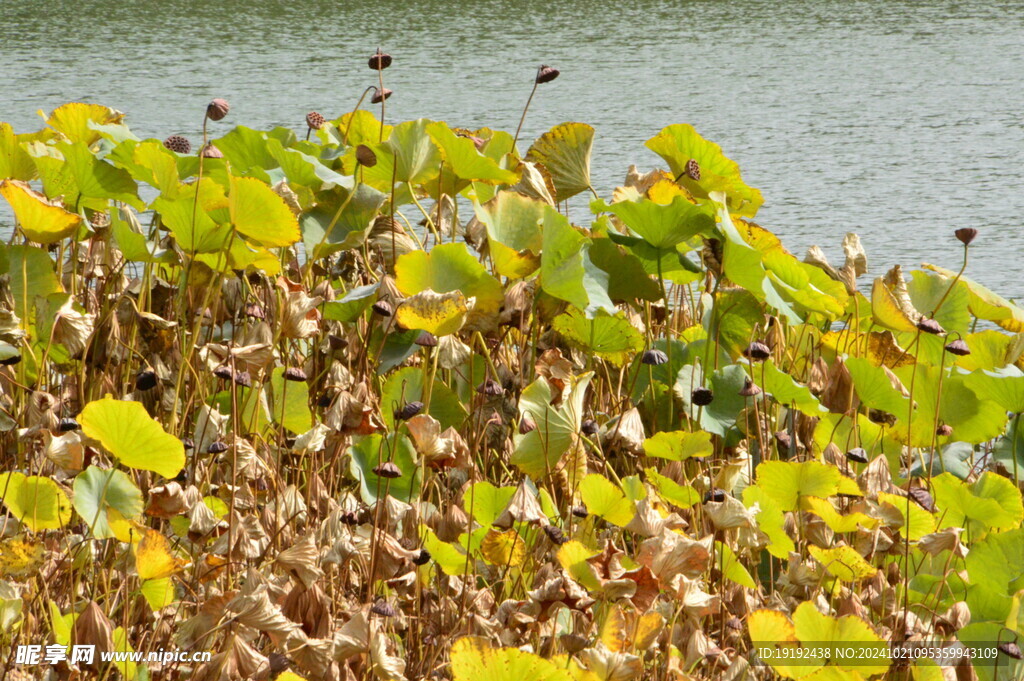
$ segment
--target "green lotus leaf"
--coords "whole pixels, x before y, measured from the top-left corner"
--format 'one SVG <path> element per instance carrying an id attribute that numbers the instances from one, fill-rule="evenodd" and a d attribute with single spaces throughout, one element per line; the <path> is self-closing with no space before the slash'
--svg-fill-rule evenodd
<path id="1" fill-rule="evenodd" d="M 372 111 L 362 109 L 347 113 L 319 129 L 330 140 L 338 144 L 346 144 L 353 148 L 361 144 L 368 144 L 377 143 L 382 140 L 387 140 L 393 130 L 393 126 L 385 124 L 383 128 L 380 121 Z"/>
<path id="2" fill-rule="evenodd" d="M 825 498 L 835 495 L 839 489 L 841 474 L 838 468 L 815 461 L 796 462 L 782 461 L 768 461 L 757 465 L 755 483 L 784 511 L 792 511 L 798 508 L 800 498 L 806 496 Z"/>
<path id="3" fill-rule="evenodd" d="M 766 549 L 771 555 L 781 559 L 787 558 L 796 548 L 794 541 L 785 531 L 786 517 L 778 502 L 772 497 L 771 493 L 758 486 L 750 485 L 743 490 L 743 503 L 748 508 L 758 507 L 759 511 L 756 517 L 758 529 L 770 539 Z"/>
<path id="4" fill-rule="evenodd" d="M 556 190 L 556 202 L 562 202 L 583 191 L 591 188 L 590 171 L 590 164 L 594 133 L 593 127 L 583 123 L 567 122 L 554 127 L 536 140 L 527 152 L 526 160 L 542 164 L 550 175 Z"/>
<path id="5" fill-rule="evenodd" d="M 589 513 L 593 514 L 618 527 L 623 527 L 630 523 L 636 513 L 636 508 L 634 503 L 628 499 L 620 488 L 600 474 L 589 474 L 581 481 L 579 489 L 583 501 Z"/>
<path id="6" fill-rule="evenodd" d="M 22 245 L 6 246 L 0 245 L 0 275 L 5 274 L 10 275 L 10 290 L 14 305 L 14 311 L 23 322 L 27 323 L 36 297 L 44 297 L 63 290 L 54 270 L 54 263 L 45 249 Z"/>
<path id="7" fill-rule="evenodd" d="M 876 634 L 869 623 L 856 616 L 831 617 L 820 613 L 811 601 L 804 601 L 795 610 L 792 616 L 796 637 L 809 647 L 831 647 L 839 649 L 847 649 L 857 647 L 870 652 L 855 659 L 851 659 L 838 655 L 830 655 L 823 661 L 844 670 L 856 672 L 866 677 L 883 674 L 889 669 L 890 663 L 886 653 L 889 648 L 889 642 Z"/>
<path id="8" fill-rule="evenodd" d="M 670 478 L 662 475 L 653 468 L 649 468 L 645 471 L 647 479 L 655 488 L 663 500 L 682 509 L 689 508 L 701 502 L 702 497 L 691 485 L 681 485 Z"/>
<path id="9" fill-rule="evenodd" d="M 390 375 L 380 391 L 381 409 L 384 421 L 390 428 L 394 428 L 396 423 L 394 413 L 401 410 L 405 404 L 417 401 L 423 401 L 424 372 L 419 367 L 405 367 Z M 442 429 L 461 426 L 467 415 L 466 409 L 452 390 L 436 379 L 432 385 L 430 405 L 426 412 L 440 423 Z"/>
<path id="10" fill-rule="evenodd" d="M 922 271 L 914 271 L 907 283 L 907 289 L 912 303 L 916 309 L 926 316 L 933 318 L 948 332 L 966 333 L 971 323 L 971 316 L 968 308 L 970 296 L 967 285 L 958 280 L 951 290 L 952 278 L 939 274 L 932 274 Z"/>
<path id="11" fill-rule="evenodd" d="M 86 436 L 97 440 L 125 465 L 136 469 L 154 471 L 166 478 L 173 478 L 183 469 L 185 462 L 184 448 L 181 440 L 165 432 L 159 422 L 149 416 L 144 406 L 140 402 L 118 400 L 108 397 L 88 403 L 77 418 Z"/>
<path id="12" fill-rule="evenodd" d="M 968 293 L 968 308 L 977 318 L 994 322 L 1001 327 L 1009 331 L 1016 333 L 1024 332 L 1024 309 L 968 278 L 961 275 L 959 280 L 966 286 Z M 929 264 L 925 263 L 924 267 L 947 278 L 956 276 L 955 272 Z"/>
<path id="13" fill-rule="evenodd" d="M 953 427 L 953 438 L 959 441 L 978 444 L 999 436 L 1005 429 L 1007 418 L 1005 410 L 992 400 L 979 398 L 964 380 L 968 377 L 939 367 L 916 364 L 896 368 L 895 373 L 905 386 L 913 383 L 916 409 L 909 427 L 910 432 L 909 441 L 910 446 L 931 446 L 934 440 L 936 412 L 940 422 Z M 895 431 L 904 442 L 908 441 L 908 425 L 905 421 L 898 424 Z"/>
<path id="14" fill-rule="evenodd" d="M 314 210 L 303 213 L 300 218 L 301 231 L 306 252 L 314 254 L 314 259 L 319 259 L 330 255 L 338 251 L 359 247 L 365 240 L 367 231 L 379 213 L 387 198 L 384 193 L 368 185 L 360 183 L 353 192 L 343 188 L 336 189 L 331 201 L 322 200 Z"/>
<path id="15" fill-rule="evenodd" d="M 116 537 L 110 523 L 112 519 L 108 514 L 112 509 L 117 519 L 136 519 L 141 517 L 144 507 L 144 500 L 141 492 L 125 473 L 116 469 L 105 470 L 91 465 L 75 477 L 73 488 L 74 493 L 72 503 L 78 514 L 91 529 L 94 537 L 102 539 Z"/>
<path id="16" fill-rule="evenodd" d="M 661 299 L 660 287 L 649 275 L 640 259 L 635 255 L 609 238 L 598 238 L 592 240 L 589 252 L 590 260 L 608 275 L 607 294 L 614 303 L 640 300 L 654 302 Z"/>
<path id="17" fill-rule="evenodd" d="M 756 585 L 753 578 L 727 543 L 716 540 L 714 544 L 715 548 L 714 559 L 715 566 L 724 577 L 735 583 L 750 589 L 755 589 Z"/>
<path id="18" fill-rule="evenodd" d="M 711 235 L 715 224 L 712 208 L 707 205 L 695 205 L 682 196 L 677 196 L 669 204 L 662 204 L 646 198 L 640 198 L 634 201 L 620 201 L 610 204 L 595 202 L 593 208 L 610 212 L 620 219 L 630 230 L 656 249 L 673 249 L 679 244 L 701 234 Z"/>
<path id="19" fill-rule="evenodd" d="M 439 150 L 445 164 L 457 178 L 467 184 L 471 182 L 480 182 L 488 184 L 513 184 L 518 181 L 518 174 L 502 168 L 495 159 L 478 151 L 473 141 L 466 137 L 457 136 L 443 121 L 427 124 L 427 132 Z M 452 193 L 457 193 L 457 187 Z"/>
<path id="20" fill-rule="evenodd" d="M 967 371 L 985 370 L 990 371 L 1001 369 L 1018 361 L 1024 352 L 1024 333 L 1008 335 L 992 329 L 987 329 L 976 333 L 968 334 L 962 338 L 967 344 L 971 352 L 966 356 L 955 357 L 956 365 Z M 953 358 L 947 357 L 947 363 Z"/>
<path id="21" fill-rule="evenodd" d="M 996 403 L 1004 410 L 1015 414 L 1024 412 L 1024 375 L 1014 366 L 1014 368 L 998 372 L 992 371 L 975 371 L 963 378 L 964 384 L 968 387 L 980 398 L 988 399 Z"/>
<path id="22" fill-rule="evenodd" d="M 414 251 L 400 256 L 395 264 L 396 286 L 403 295 L 410 296 L 428 289 L 441 293 L 460 291 L 464 296 L 476 298 L 476 303 L 467 320 L 494 319 L 504 299 L 504 293 L 501 285 L 468 250 L 463 243 L 446 243 L 434 247 L 430 252 Z"/>
<path id="23" fill-rule="evenodd" d="M 564 454 L 571 452 L 580 445 L 580 427 L 583 416 L 583 404 L 586 391 L 593 374 L 587 373 L 573 379 L 570 383 L 568 396 L 556 406 L 551 406 L 555 393 L 547 379 L 540 377 L 524 389 L 519 400 L 519 412 L 522 417 L 528 417 L 538 426 L 533 431 L 515 437 L 515 448 L 510 461 L 531 477 L 538 480 L 555 471 Z"/>
<path id="24" fill-rule="evenodd" d="M 114 200 L 124 202 L 139 210 L 145 209 L 145 205 L 138 196 L 136 182 L 128 172 L 100 159 L 84 144 L 61 144 L 56 147 L 65 159 L 65 167 L 80 195 L 89 199 Z"/>
<path id="25" fill-rule="evenodd" d="M 1019 633 L 1009 634 L 1004 622 L 972 622 L 957 631 L 957 639 L 970 649 L 971 657 L 980 663 L 969 665 L 979 681 L 1015 681 L 1024 677 L 1024 662 L 1008 655 L 997 646 L 994 648 L 993 643 L 997 641 L 1006 642 L 1014 642 L 1020 645 L 1024 644 Z M 1003 603 L 1008 601 L 1003 597 Z M 995 652 L 994 658 L 990 656 Z"/>
<path id="26" fill-rule="evenodd" d="M 270 248 L 288 246 L 299 240 L 300 233 L 297 219 L 283 199 L 266 184 L 255 178 L 232 177 L 228 196 L 231 222 L 237 231 L 257 243 Z"/>
<path id="27" fill-rule="evenodd" d="M 793 406 L 806 415 L 814 417 L 828 411 L 812 394 L 807 386 L 800 384 L 790 376 L 777 368 L 772 361 L 765 361 L 757 372 L 762 389 L 778 403 L 787 407 Z"/>
<path id="28" fill-rule="evenodd" d="M 879 492 L 877 501 L 893 506 L 899 513 L 902 518 L 901 534 L 911 541 L 917 541 L 936 530 L 936 519 L 931 513 L 909 498 L 894 494 Z"/>
<path id="29" fill-rule="evenodd" d="M 363 437 L 349 448 L 351 476 L 360 482 L 360 493 L 364 502 L 371 505 L 384 498 L 385 493 L 401 501 L 408 503 L 418 497 L 422 483 L 415 448 L 407 436 L 395 433 L 385 437 L 375 434 Z M 396 478 L 384 478 L 374 472 L 374 468 L 387 461 L 394 463 L 401 472 L 401 476 Z"/>
<path id="30" fill-rule="evenodd" d="M 165 607 L 169 606 L 177 600 L 175 586 L 171 577 L 165 577 L 161 578 L 141 580 L 139 590 L 154 612 L 158 612 Z"/>
<path id="31" fill-rule="evenodd" d="M 309 406 L 309 398 L 308 385 L 305 381 L 289 381 L 284 378 L 285 367 L 274 367 L 269 383 L 269 399 L 272 419 L 276 422 L 296 434 L 306 432 L 312 425 L 312 416 Z"/>
<path id="32" fill-rule="evenodd" d="M 940 517 L 940 527 L 965 527 L 970 531 L 1014 529 L 1019 526 L 1024 517 L 1024 507 L 1020 492 L 1011 481 L 991 472 L 984 472 L 975 483 L 967 483 L 958 479 L 948 472 L 932 478 L 933 494 Z"/>
<path id="33" fill-rule="evenodd" d="M 850 357 L 845 360 L 845 365 L 851 376 L 858 397 L 862 403 L 868 407 L 881 410 L 894 415 L 901 419 L 908 418 L 910 411 L 909 399 L 901 394 L 892 384 L 888 376 L 883 368 L 874 366 L 869 360 L 858 357 Z"/>
<path id="34" fill-rule="evenodd" d="M 315 192 L 329 189 L 335 187 L 342 187 L 350 191 L 355 187 L 354 179 L 350 176 L 343 175 L 323 164 L 320 159 L 296 149 L 285 148 L 279 140 L 272 139 L 267 142 L 267 151 L 275 160 L 280 167 L 288 181 L 292 185 L 304 186 Z"/>
<path id="35" fill-rule="evenodd" d="M 476 562 L 466 554 L 461 552 L 453 545 L 440 540 L 428 526 L 421 525 L 421 539 L 424 547 L 429 553 L 432 559 L 441 569 L 445 574 L 453 576 L 460 576 L 472 573 Z"/>
<path id="36" fill-rule="evenodd" d="M 762 261 L 768 276 L 782 296 L 807 311 L 821 314 L 830 320 L 835 320 L 845 313 L 849 296 L 843 284 L 832 279 L 820 268 L 799 261 L 779 245 L 778 247 L 762 251 Z"/>
<path id="37" fill-rule="evenodd" d="M 27 182 L 37 178 L 37 170 L 32 158 L 25 150 L 22 145 L 22 141 L 26 136 L 15 134 L 11 125 L 0 121 L 0 179 L 9 179 Z"/>
<path id="38" fill-rule="evenodd" d="M 162 195 L 170 199 L 176 198 L 181 185 L 182 176 L 179 171 L 178 162 L 179 157 L 157 140 L 136 141 L 128 140 L 117 145 L 105 158 L 118 168 L 124 170 L 134 179 L 148 184 L 159 190 Z"/>
<path id="39" fill-rule="evenodd" d="M 71 519 L 71 504 L 64 490 L 49 478 L 38 476 L 26 476 L 19 471 L 0 473 L 0 499 L 12 515 L 33 532 L 51 529 L 59 529 L 68 525 Z"/>
<path id="40" fill-rule="evenodd" d="M 571 681 L 584 676 L 576 676 L 565 666 L 534 653 L 511 647 L 494 648 L 484 637 L 466 636 L 455 641 L 451 651 L 451 665 L 453 681 L 478 681 L 483 678 L 492 681 Z M 601 677 L 591 674 L 595 679 Z"/>
<path id="41" fill-rule="evenodd" d="M 660 156 L 668 163 L 674 177 L 696 198 L 708 198 L 711 192 L 723 192 L 729 196 L 729 210 L 739 215 L 752 217 L 763 203 L 760 191 L 747 185 L 742 179 L 738 164 L 726 157 L 720 146 L 703 138 L 689 124 L 677 124 L 666 127 L 656 136 L 646 142 L 646 146 Z M 700 180 L 694 180 L 685 174 L 690 160 L 696 161 L 700 170 Z"/>
<path id="42" fill-rule="evenodd" d="M 935 476 L 947 472 L 962 480 L 970 477 L 974 470 L 974 461 L 975 455 L 973 446 L 965 442 L 951 442 L 940 447 L 937 455 L 923 446 L 918 455 L 914 457 L 910 472 L 910 477 L 922 477 Z M 893 456 L 889 456 L 890 466 L 895 459 Z M 924 436 L 921 440 L 928 439 Z"/>
<path id="43" fill-rule="evenodd" d="M 592 275 L 597 274 L 590 268 L 587 253 L 588 239 L 573 228 L 566 217 L 560 214 L 551 207 L 547 207 L 544 212 L 542 227 L 543 234 L 540 281 L 541 288 L 551 296 L 569 302 L 582 310 L 591 305 L 592 299 L 600 306 L 608 296 L 601 296 L 600 283 L 593 281 Z"/>
<path id="44" fill-rule="evenodd" d="M 324 319 L 345 322 L 352 322 L 359 318 L 372 304 L 375 300 L 379 285 L 377 283 L 351 289 L 340 299 L 335 301 L 330 301 L 324 304 L 323 309 Z"/>
<path id="45" fill-rule="evenodd" d="M 461 292 L 455 291 L 442 294 L 426 289 L 406 298 L 395 312 L 395 319 L 402 327 L 426 331 L 439 337 L 454 334 L 462 328 L 473 300 L 467 301 Z"/>
<path id="46" fill-rule="evenodd" d="M 263 171 L 277 167 L 278 163 L 269 151 L 267 133 L 242 126 L 238 126 L 220 138 L 215 140 L 211 143 L 223 153 L 234 173 L 248 175 L 255 169 Z"/>
<path id="47" fill-rule="evenodd" d="M 643 442 L 644 452 L 649 456 L 675 461 L 682 461 L 695 457 L 705 457 L 711 455 L 714 450 L 711 441 L 711 434 L 703 431 L 692 432 L 680 431 L 658 432 Z"/>
<path id="48" fill-rule="evenodd" d="M 634 354 L 643 348 L 644 341 L 641 333 L 629 321 L 622 312 L 612 316 L 602 310 L 591 319 L 587 318 L 584 313 L 575 308 L 555 318 L 552 327 L 571 344 L 592 353 L 621 367 Z"/>
<path id="49" fill-rule="evenodd" d="M 210 215 L 228 206 L 228 201 L 219 184 L 209 179 L 205 179 L 196 185 L 181 185 L 182 190 L 174 192 L 178 198 L 172 199 L 162 196 L 153 201 L 151 208 L 159 213 L 162 224 L 170 230 L 180 248 L 189 253 L 219 253 L 229 246 L 231 238 L 231 227 L 214 220 Z M 191 191 L 185 187 L 192 187 Z"/>
<path id="50" fill-rule="evenodd" d="M 691 418 L 699 420 L 702 429 L 714 434 L 723 436 L 735 425 L 737 416 L 748 404 L 748 399 L 739 394 L 748 378 L 744 368 L 739 365 L 728 365 L 701 380 L 700 368 L 692 365 L 683 366 L 677 379 L 677 388 L 676 393 L 682 397 L 683 403 Z M 701 383 L 712 390 L 714 398 L 710 404 L 702 407 L 693 404 L 690 397 L 694 388 L 701 387 Z M 761 399 L 757 397 L 749 399 Z"/>
<path id="51" fill-rule="evenodd" d="M 475 206 L 476 217 L 486 226 L 491 256 L 498 274 L 512 278 L 521 278 L 529 275 L 540 266 L 541 259 L 540 255 L 545 236 L 541 228 L 547 206 L 544 202 L 510 191 L 500 191 L 496 196 L 485 204 Z"/>
<path id="52" fill-rule="evenodd" d="M 504 511 L 515 493 L 517 488 L 513 486 L 496 487 L 488 481 L 479 481 L 469 486 L 463 495 L 463 506 L 466 510 L 481 526 L 490 527 Z"/>
<path id="53" fill-rule="evenodd" d="M 82 217 L 66 210 L 59 205 L 54 205 L 43 195 L 33 190 L 24 182 L 3 179 L 0 183 L 0 193 L 11 206 L 19 227 L 30 240 L 44 244 L 54 243 L 74 234 L 82 224 Z"/>

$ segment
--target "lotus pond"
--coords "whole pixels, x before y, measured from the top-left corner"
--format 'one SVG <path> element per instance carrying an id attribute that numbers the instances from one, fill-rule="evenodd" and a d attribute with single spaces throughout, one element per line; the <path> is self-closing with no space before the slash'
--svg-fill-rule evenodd
<path id="1" fill-rule="evenodd" d="M 120 113 L 96 104 L 66 103 L 33 132 L 0 123 L 0 192 L 17 218 L 12 241 L 0 247 L 0 497 L 0 664 L 6 678 L 261 679 L 729 680 L 1020 679 L 1024 581 L 1024 433 L 1024 309 L 970 280 L 970 244 L 986 235 L 962 224 L 938 248 L 962 254 L 962 268 L 925 267 L 865 280 L 867 255 L 852 232 L 843 242 L 844 262 L 831 264 L 817 248 L 797 258 L 756 217 L 762 198 L 719 147 L 686 124 L 669 125 L 645 144 L 664 161 L 659 169 L 625 169 L 621 187 L 597 189 L 590 180 L 591 126 L 564 122 L 528 144 L 515 132 L 461 129 L 437 120 L 388 121 L 384 74 L 391 57 L 371 56 L 376 87 L 340 118 L 308 114 L 301 130 L 232 127 L 229 103 L 214 99 L 203 116 L 203 139 L 137 139 Z M 15 649 L 27 644 L 123 651 L 212 651 L 207 662 L 15 665 Z M 928 653 L 847 659 L 838 650 L 889 651 Z M 544 66 L 536 74 L 537 97 L 559 72 Z M 569 209 L 593 214 L 587 225 L 572 224 Z"/>

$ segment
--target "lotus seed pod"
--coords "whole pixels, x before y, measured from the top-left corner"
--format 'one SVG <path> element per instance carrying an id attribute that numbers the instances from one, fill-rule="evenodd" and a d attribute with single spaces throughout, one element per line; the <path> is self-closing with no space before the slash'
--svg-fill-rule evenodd
<path id="1" fill-rule="evenodd" d="M 220 365 L 215 368 L 212 373 L 218 378 L 225 380 L 231 380 L 233 377 L 233 373 L 230 367 L 226 365 Z"/>
<path id="2" fill-rule="evenodd" d="M 217 441 L 210 444 L 207 450 L 208 453 L 213 454 L 219 454 L 227 451 L 229 447 L 225 442 Z"/>
<path id="3" fill-rule="evenodd" d="M 390 316 L 393 312 L 393 308 L 389 302 L 385 300 L 377 300 L 372 306 L 373 312 L 381 316 Z"/>
<path id="4" fill-rule="evenodd" d="M 560 71 L 553 67 L 546 65 L 542 65 L 538 70 L 535 81 L 538 84 L 550 82 L 554 80 L 560 75 Z"/>
<path id="5" fill-rule="evenodd" d="M 269 655 L 268 659 L 269 663 L 269 667 L 271 674 L 271 678 L 275 678 L 290 667 L 290 662 L 286 656 L 280 653 L 274 652 Z"/>
<path id="6" fill-rule="evenodd" d="M 401 409 L 395 411 L 394 416 L 396 420 L 407 420 L 412 418 L 421 412 L 424 407 L 424 403 L 419 401 L 407 402 Z"/>
<path id="7" fill-rule="evenodd" d="M 382 90 L 375 88 L 375 92 L 371 98 L 371 103 L 378 104 L 387 99 L 394 93 L 391 89 L 385 88 Z"/>
<path id="8" fill-rule="evenodd" d="M 398 478 L 402 476 L 402 472 L 398 466 L 392 462 L 388 461 L 381 464 L 374 468 L 373 472 L 381 478 L 392 479 Z"/>
<path id="9" fill-rule="evenodd" d="M 743 355 L 748 358 L 757 361 L 762 361 L 769 358 L 771 353 L 770 348 L 765 344 L 759 341 L 754 341 L 747 346 L 743 351 Z"/>
<path id="10" fill-rule="evenodd" d="M 436 347 L 438 344 L 438 340 L 435 335 L 424 330 L 414 341 L 415 344 L 424 347 Z"/>
<path id="11" fill-rule="evenodd" d="M 194 441 L 190 438 L 182 438 L 181 441 L 185 450 L 190 450 L 194 449 Z"/>
<path id="12" fill-rule="evenodd" d="M 234 374 L 233 378 L 233 382 L 237 385 L 244 387 L 251 387 L 252 382 L 250 373 L 247 371 L 239 371 Z"/>
<path id="13" fill-rule="evenodd" d="M 699 181 L 701 178 L 701 172 L 699 164 L 696 160 L 691 158 L 686 163 L 684 171 L 685 175 L 694 181 Z"/>
<path id="14" fill-rule="evenodd" d="M 369 68 L 376 71 L 380 71 L 389 67 L 392 62 L 392 56 L 381 51 L 378 47 L 376 53 L 369 58 L 368 63 Z"/>
<path id="15" fill-rule="evenodd" d="M 135 381 L 135 389 L 141 391 L 149 390 L 157 386 L 158 381 L 156 373 L 151 369 L 144 369 L 136 374 Z"/>
<path id="16" fill-rule="evenodd" d="M 1011 641 L 1002 643 L 997 646 L 999 651 L 1011 658 L 1018 660 L 1024 659 L 1024 655 L 1017 643 Z"/>
<path id="17" fill-rule="evenodd" d="M 599 425 L 594 419 L 586 419 L 581 424 L 581 432 L 589 437 L 595 436 L 599 430 Z"/>
<path id="18" fill-rule="evenodd" d="M 712 403 L 714 398 L 712 390 L 702 387 L 700 387 L 693 390 L 691 394 L 691 403 L 698 406 L 706 406 Z"/>
<path id="19" fill-rule="evenodd" d="M 917 324 L 917 328 L 922 331 L 931 334 L 940 335 L 945 333 L 945 331 L 942 327 L 936 320 L 929 318 L 922 318 Z"/>
<path id="20" fill-rule="evenodd" d="M 20 354 L 18 354 L 13 356 L 4 358 L 5 359 L 0 360 L 0 366 L 12 366 L 18 364 L 22 359 Z"/>
<path id="21" fill-rule="evenodd" d="M 945 346 L 945 350 L 951 354 L 958 356 L 966 356 L 971 354 L 969 346 L 961 338 L 956 340 L 952 341 Z"/>
<path id="22" fill-rule="evenodd" d="M 165 139 L 163 142 L 164 147 L 179 154 L 189 154 L 191 151 L 191 144 L 187 138 L 179 135 L 172 135 Z"/>
<path id="23" fill-rule="evenodd" d="M 589 515 L 587 507 L 583 504 L 579 504 L 571 509 L 571 513 L 573 516 L 581 519 L 585 519 Z"/>
<path id="24" fill-rule="evenodd" d="M 308 127 L 312 130 L 318 130 L 324 125 L 326 121 L 323 115 L 316 111 L 312 111 L 307 114 L 305 119 Z"/>
<path id="25" fill-rule="evenodd" d="M 745 381 L 744 387 L 740 390 L 738 394 L 745 397 L 752 397 L 759 394 L 763 391 L 748 378 Z"/>
<path id="26" fill-rule="evenodd" d="M 941 437 L 950 437 L 953 433 L 953 428 L 947 424 L 942 424 L 936 428 L 936 434 Z"/>
<path id="27" fill-rule="evenodd" d="M 213 121 L 220 121 L 227 115 L 230 109 L 230 106 L 226 100 L 219 98 L 215 98 L 208 105 L 206 113 L 207 118 Z"/>
<path id="28" fill-rule="evenodd" d="M 356 149 L 356 158 L 359 164 L 365 167 L 374 167 L 377 163 L 377 157 L 374 151 L 369 147 L 363 144 L 359 144 Z"/>
<path id="29" fill-rule="evenodd" d="M 549 540 L 556 545 L 564 545 L 568 540 L 561 529 L 553 525 L 545 525 L 543 529 Z"/>
<path id="30" fill-rule="evenodd" d="M 957 239 L 961 241 L 966 246 L 970 245 L 977 236 L 978 230 L 975 228 L 966 227 L 957 229 L 954 233 Z"/>
<path id="31" fill-rule="evenodd" d="M 413 564 L 419 566 L 425 565 L 431 558 L 431 554 L 425 549 L 421 549 L 418 555 L 412 559 Z"/>
<path id="32" fill-rule="evenodd" d="M 706 492 L 703 498 L 703 503 L 707 503 L 711 502 L 720 503 L 724 501 L 726 497 L 726 493 L 724 490 L 717 488 L 713 488 Z"/>
<path id="33" fill-rule="evenodd" d="M 218 148 L 212 144 L 206 144 L 201 148 L 200 155 L 204 158 L 208 158 L 215 159 L 224 158 L 223 152 Z"/>
<path id="34" fill-rule="evenodd" d="M 648 349 L 641 355 L 641 363 L 648 365 L 661 365 L 668 362 L 668 356 L 664 351 L 657 349 Z"/>
<path id="35" fill-rule="evenodd" d="M 285 380 L 297 382 L 303 382 L 307 380 L 307 374 L 302 368 L 296 367 L 288 367 L 283 373 L 283 377 Z"/>
<path id="36" fill-rule="evenodd" d="M 397 613 L 393 606 L 385 600 L 378 600 L 370 609 L 371 612 L 382 617 L 394 617 Z"/>
<path id="37" fill-rule="evenodd" d="M 908 496 L 920 506 L 926 510 L 933 513 L 937 510 L 932 496 L 925 488 L 915 487 L 908 490 Z"/>
<path id="38" fill-rule="evenodd" d="M 58 425 L 58 431 L 62 433 L 78 430 L 80 426 L 74 418 L 61 418 Z"/>
<path id="39" fill-rule="evenodd" d="M 779 431 L 774 434 L 774 438 L 780 451 L 784 451 L 788 452 L 792 447 L 792 439 L 788 432 L 784 431 Z"/>
<path id="40" fill-rule="evenodd" d="M 865 449 L 860 447 L 855 447 L 846 452 L 846 458 L 851 461 L 861 464 L 865 464 L 869 461 L 867 453 Z"/>
<path id="41" fill-rule="evenodd" d="M 476 392 L 480 394 L 491 396 L 497 396 L 502 395 L 504 391 L 500 383 L 493 379 L 489 378 L 476 387 Z"/>
<path id="42" fill-rule="evenodd" d="M 524 435 L 537 429 L 536 423 L 528 416 L 524 416 L 520 422 L 518 428 L 519 433 Z"/>

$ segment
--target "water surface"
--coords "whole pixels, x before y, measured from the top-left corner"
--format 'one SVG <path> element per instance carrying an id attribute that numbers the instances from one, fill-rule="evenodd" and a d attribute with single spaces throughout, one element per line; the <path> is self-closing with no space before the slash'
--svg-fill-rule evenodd
<path id="1" fill-rule="evenodd" d="M 394 66 L 385 72 L 390 120 L 427 117 L 466 127 L 490 126 L 514 130 L 538 63 L 557 65 L 563 76 L 540 90 L 523 130 L 527 141 L 562 121 L 579 120 L 597 127 L 592 176 L 598 192 L 609 193 L 633 162 L 646 170 L 661 161 L 642 145 L 668 123 L 689 122 L 741 164 L 746 181 L 762 190 L 767 203 L 757 217 L 799 255 L 816 243 L 837 261 L 844 232 L 857 231 L 863 238 L 874 274 L 897 262 L 912 268 L 924 260 L 956 269 L 961 254 L 952 229 L 972 225 L 982 230 L 967 274 L 1010 297 L 1024 297 L 1024 281 L 1017 270 L 1024 248 L 1020 224 L 1024 198 L 1024 3 L 977 0 L 859 1 L 835 0 L 638 1 L 422 3 L 352 0 L 343 3 L 257 0 L 243 2 L 0 0 L 0 117 L 22 132 L 40 126 L 35 112 L 72 100 L 100 102 L 126 112 L 133 131 L 145 138 L 184 134 L 197 141 L 205 104 L 214 96 L 230 100 L 232 113 L 213 130 L 221 135 L 237 123 L 259 128 L 284 124 L 304 133 L 304 114 L 315 109 L 332 118 L 351 108 L 362 89 L 376 81 L 365 60 L 378 44 L 394 55 Z"/>

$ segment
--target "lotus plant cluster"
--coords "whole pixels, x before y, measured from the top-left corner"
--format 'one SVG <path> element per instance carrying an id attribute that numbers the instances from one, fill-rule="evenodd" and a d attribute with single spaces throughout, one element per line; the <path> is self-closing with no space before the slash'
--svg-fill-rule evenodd
<path id="1" fill-rule="evenodd" d="M 1005 680 L 1024 678 L 1019 645 L 1024 558 L 1020 480 L 1024 472 L 1024 310 L 968 278 L 968 254 L 985 232 L 961 225 L 921 268 L 870 271 L 857 235 L 847 234 L 836 265 L 818 247 L 797 258 L 756 217 L 763 200 L 721 148 L 682 123 L 654 134 L 620 186 L 597 191 L 590 180 L 594 128 L 576 121 L 556 125 L 523 149 L 517 134 L 426 120 L 387 122 L 383 74 L 393 59 L 379 50 L 369 60 L 379 112 L 297 113 L 295 129 L 236 126 L 227 101 L 216 99 L 204 110 L 202 138 L 139 139 L 118 111 L 95 104 L 65 103 L 32 132 L 0 123 L 0 191 L 15 219 L 0 255 L 0 661 L 4 679 L 232 679 L 532 681 Z M 30 644 L 127 652 L 212 651 L 207 661 L 58 662 L 31 668 L 16 664 L 15 649 Z M 928 654 L 851 660 L 828 651 L 911 649 L 926 645 Z M 541 66 L 529 94 L 556 92 L 558 69 Z"/>

